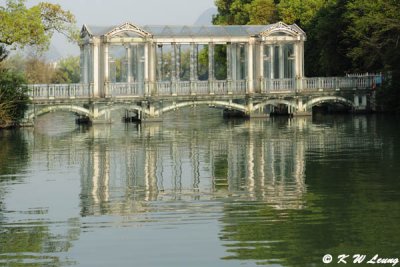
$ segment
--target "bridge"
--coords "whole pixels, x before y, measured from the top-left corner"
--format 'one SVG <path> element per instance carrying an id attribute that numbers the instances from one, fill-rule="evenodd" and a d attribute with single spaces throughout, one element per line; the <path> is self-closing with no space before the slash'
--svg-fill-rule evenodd
<path id="1" fill-rule="evenodd" d="M 281 22 L 269 25 L 241 26 L 138 26 L 128 22 L 114 27 L 101 27 L 82 25 L 80 46 L 81 52 L 81 84 L 37 84 L 29 85 L 30 107 L 25 115 L 25 123 L 32 123 L 40 115 L 59 110 L 72 112 L 95 123 L 110 122 L 110 112 L 120 109 L 125 110 L 127 115 L 132 114 L 139 120 L 161 120 L 164 113 L 187 106 L 206 105 L 239 112 L 249 117 L 266 116 L 271 113 L 284 109 L 287 114 L 300 115 L 310 115 L 313 107 L 322 103 L 340 103 L 355 111 L 365 111 L 371 107 L 371 97 L 374 87 L 382 81 L 380 75 L 349 75 L 345 77 L 318 77 L 310 78 L 304 76 L 304 43 L 306 39 L 306 33 L 295 24 L 289 25 Z"/>

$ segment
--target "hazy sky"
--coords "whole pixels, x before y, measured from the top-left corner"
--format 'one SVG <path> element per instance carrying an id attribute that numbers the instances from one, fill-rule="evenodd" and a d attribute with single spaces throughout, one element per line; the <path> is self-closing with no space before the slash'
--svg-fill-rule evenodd
<path id="1" fill-rule="evenodd" d="M 173 24 L 178 25 L 185 24 L 192 25 L 203 12 L 210 8 L 215 7 L 214 0 L 40 0 L 28 0 L 27 3 L 28 6 L 36 4 L 43 1 L 61 4 L 63 8 L 72 12 L 76 17 L 79 28 L 84 24 L 104 26 L 102 25 L 117 25 L 127 21 L 140 25 L 144 25 Z M 78 49 L 69 45 L 65 45 L 65 40 L 56 37 L 52 44 L 63 54 L 73 54 L 77 53 Z"/>
<path id="2" fill-rule="evenodd" d="M 125 21 L 130 21 L 136 24 L 142 25 L 149 24 L 193 24 L 200 14 L 209 8 L 214 7 L 214 0 L 40 0 L 28 0 L 28 5 L 33 5 L 43 1 L 51 2 L 60 4 L 63 8 L 71 11 L 77 18 L 78 24 L 107 25 L 119 24 Z"/>

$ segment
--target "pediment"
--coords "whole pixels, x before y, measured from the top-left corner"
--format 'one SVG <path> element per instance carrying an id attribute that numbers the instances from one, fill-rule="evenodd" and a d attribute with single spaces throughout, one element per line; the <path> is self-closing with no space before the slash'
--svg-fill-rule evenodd
<path id="1" fill-rule="evenodd" d="M 127 22 L 115 28 L 105 34 L 106 37 L 139 37 L 143 38 L 150 37 L 153 36 L 148 32 L 133 24 L 128 22 Z"/>
<path id="2" fill-rule="evenodd" d="M 263 37 L 272 36 L 280 36 L 278 35 L 287 36 L 291 36 L 296 37 L 301 36 L 305 36 L 305 32 L 299 27 L 295 24 L 291 25 L 288 25 L 282 22 L 278 22 L 278 23 L 273 24 L 266 30 L 260 33 L 259 35 Z"/>

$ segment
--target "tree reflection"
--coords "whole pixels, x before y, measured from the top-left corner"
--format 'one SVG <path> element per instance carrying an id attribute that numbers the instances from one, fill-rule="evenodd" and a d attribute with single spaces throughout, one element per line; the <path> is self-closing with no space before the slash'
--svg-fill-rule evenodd
<path id="1" fill-rule="evenodd" d="M 73 263 L 60 258 L 59 253 L 68 251 L 72 245 L 72 241 L 77 239 L 80 233 L 79 219 L 73 218 L 66 223 L 68 230 L 66 235 L 56 234 L 52 228 L 50 223 L 42 219 L 48 212 L 44 209 L 40 209 L 26 212 L 18 211 L 10 211 L 4 203 L 4 200 L 8 193 L 10 184 L 20 183 L 24 183 L 29 177 L 21 175 L 32 157 L 29 147 L 33 142 L 32 131 L 23 129 L 16 129 L 14 130 L 6 130 L 0 131 L 0 236 L 0 265 L 5 266 L 62 266 Z M 31 216 L 28 221 L 24 220 L 24 215 Z"/>
<path id="2" fill-rule="evenodd" d="M 314 132 L 323 129 L 323 133 L 316 138 L 310 135 L 306 139 L 307 150 L 305 164 L 308 189 L 303 198 L 305 205 L 303 209 L 275 209 L 261 201 L 253 202 L 243 201 L 239 203 L 225 203 L 222 221 L 224 225 L 221 237 L 230 255 L 224 258 L 228 260 L 255 260 L 260 264 L 279 264 L 283 266 L 322 266 L 322 256 L 328 253 L 337 256 L 344 253 L 349 255 L 364 254 L 371 258 L 377 254 L 383 257 L 397 257 L 400 229 L 397 225 L 400 214 L 398 199 L 400 194 L 394 188 L 399 188 L 399 168 L 393 155 L 382 155 L 380 149 L 383 144 L 378 136 L 399 131 L 377 124 L 374 118 L 367 120 L 365 116 L 343 123 L 334 123 L 328 120 L 314 124 Z M 387 166 L 391 166 L 389 171 L 381 171 L 382 162 Z M 393 149 L 397 149 L 395 154 L 400 152 L 398 142 L 394 142 Z M 367 129 L 376 129 L 375 135 L 370 133 Z M 375 172 L 368 172 L 364 170 L 378 170 Z M 386 136 L 384 140 L 393 139 Z M 352 133 L 351 137 L 346 133 Z"/>

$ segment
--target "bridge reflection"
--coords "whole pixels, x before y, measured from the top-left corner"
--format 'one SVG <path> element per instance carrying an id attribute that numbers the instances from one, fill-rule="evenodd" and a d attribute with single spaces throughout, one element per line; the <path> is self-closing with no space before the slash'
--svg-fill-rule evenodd
<path id="1" fill-rule="evenodd" d="M 116 133 L 111 125 L 99 125 L 86 129 L 80 129 L 52 137 L 35 134 L 35 138 L 27 138 L 35 141 L 33 145 L 43 152 L 31 156 L 37 160 L 49 162 L 50 170 L 66 164 L 79 165 L 81 184 L 81 199 L 82 215 L 106 214 L 111 213 L 121 214 L 141 211 L 142 202 L 165 200 L 209 200 L 231 198 L 253 201 L 261 201 L 276 209 L 302 209 L 305 204 L 304 196 L 306 192 L 305 176 L 306 161 L 315 157 L 321 157 L 321 153 L 334 152 L 338 147 L 355 149 L 369 142 L 371 147 L 379 148 L 380 144 L 373 140 L 360 138 L 362 144 L 354 140 L 343 142 L 343 136 L 328 133 L 337 131 L 341 124 L 321 122 L 316 118 L 279 119 L 233 122 L 235 126 L 225 124 L 211 133 L 193 128 L 166 127 L 162 124 L 148 124 L 143 127 L 139 125 L 136 129 L 122 129 Z M 363 134 L 370 128 L 365 117 L 352 118 L 351 130 Z M 63 147 L 63 153 L 54 154 L 54 149 L 45 148 Z M 66 148 L 65 143 L 75 144 Z M 133 127 L 133 125 L 121 125 L 121 127 Z M 34 134 L 31 130 L 26 133 Z"/>
<path id="2" fill-rule="evenodd" d="M 306 190 L 304 178 L 305 166 L 305 141 L 284 139 L 277 137 L 266 138 L 271 134 L 268 128 L 262 123 L 245 122 L 233 131 L 209 138 L 204 138 L 201 133 L 194 131 L 189 134 L 182 135 L 181 129 L 171 129 L 169 133 L 160 138 L 159 126 L 147 126 L 137 132 L 142 138 L 119 140 L 124 143 L 123 149 L 114 150 L 110 144 L 100 141 L 92 143 L 82 156 L 81 167 L 82 191 L 82 213 L 88 215 L 110 213 L 130 213 L 138 211 L 138 202 L 162 200 L 206 200 L 233 197 L 249 200 L 261 200 L 278 209 L 303 208 L 303 195 Z M 91 128 L 91 136 L 108 135 L 103 127 Z M 300 119 L 293 122 L 293 126 L 300 126 L 304 122 Z"/>

